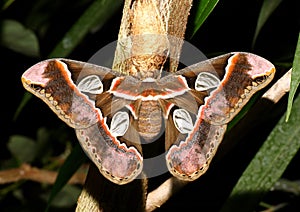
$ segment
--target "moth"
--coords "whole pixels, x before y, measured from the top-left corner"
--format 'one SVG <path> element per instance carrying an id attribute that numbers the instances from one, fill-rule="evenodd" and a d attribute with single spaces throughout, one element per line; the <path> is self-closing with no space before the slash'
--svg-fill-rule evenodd
<path id="1" fill-rule="evenodd" d="M 24 88 L 44 101 L 66 124 L 75 129 L 79 142 L 87 155 L 107 179 L 117 184 L 126 184 L 135 179 L 143 171 L 143 160 L 142 143 L 153 142 L 163 135 L 165 142 L 165 154 L 166 164 L 170 173 L 181 180 L 192 181 L 198 178 L 205 173 L 223 138 L 227 125 L 248 101 L 253 94 L 267 85 L 275 75 L 275 67 L 267 60 L 251 53 L 241 52 L 233 52 L 200 62 L 173 73 L 162 73 L 156 78 L 150 78 L 142 79 L 128 75 L 124 75 L 111 69 L 87 63 L 62 58 L 45 60 L 32 66 L 21 77 Z"/>

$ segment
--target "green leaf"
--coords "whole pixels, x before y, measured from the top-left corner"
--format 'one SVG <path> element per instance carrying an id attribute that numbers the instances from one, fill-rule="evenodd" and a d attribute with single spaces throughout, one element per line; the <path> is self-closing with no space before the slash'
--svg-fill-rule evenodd
<path id="1" fill-rule="evenodd" d="M 10 137 L 7 146 L 8 144 L 8 148 L 12 155 L 17 159 L 20 164 L 23 163 L 29 163 L 33 161 L 35 157 L 36 153 L 36 146 L 35 141 L 25 136 L 18 135 L 14 135 Z"/>
<path id="2" fill-rule="evenodd" d="M 99 0 L 94 1 L 77 21 L 65 35 L 50 54 L 48 58 L 57 57 L 65 57 L 72 52 L 72 51 L 81 41 L 88 32 L 97 24 L 100 29 L 112 15 L 121 5 L 124 2 L 120 0 L 113 1 Z"/>
<path id="3" fill-rule="evenodd" d="M 32 94 L 28 92 L 25 92 L 20 104 L 19 105 L 14 114 L 13 121 L 16 121 L 18 117 L 23 109 L 27 104 L 32 97 Z"/>
<path id="4" fill-rule="evenodd" d="M 289 117 L 291 112 L 294 96 L 298 87 L 300 83 L 300 33 L 299 33 L 297 46 L 296 47 L 295 55 L 294 57 L 292 70 L 291 79 L 290 91 L 288 99 L 288 103 L 286 121 L 290 120 L 289 119 Z"/>
<path id="5" fill-rule="evenodd" d="M 212 11 L 218 2 L 220 0 L 200 0 L 198 4 L 197 6 L 196 4 L 197 9 L 196 16 L 194 20 L 194 28 L 192 34 L 192 38 L 201 26 Z"/>
<path id="6" fill-rule="evenodd" d="M 4 1 L 1 6 L 1 9 L 2 11 L 7 9 L 15 0 L 4 0 Z"/>
<path id="7" fill-rule="evenodd" d="M 20 23 L 14 20 L 2 20 L 0 23 L 0 44 L 3 46 L 12 50 L 23 54 L 32 57 L 38 57 L 39 55 L 39 45 L 38 40 L 34 33 L 30 30 L 26 28 Z"/>
<path id="8" fill-rule="evenodd" d="M 263 4 L 262 5 L 258 19 L 257 24 L 255 31 L 255 32 L 252 43 L 252 47 L 253 47 L 256 41 L 258 35 L 261 29 L 266 22 L 267 20 L 282 1 L 283 0 L 264 0 Z"/>
<path id="9" fill-rule="evenodd" d="M 230 195 L 222 209 L 221 212 L 236 211 L 241 211 L 245 212 L 249 211 L 253 211 L 265 193 L 266 194 L 274 184 L 279 179 L 294 156 L 300 148 L 300 130 L 299 126 L 300 120 L 300 96 L 295 100 L 294 105 L 289 122 L 285 122 L 285 116 L 282 117 L 271 133 L 240 178 Z"/>
<path id="10" fill-rule="evenodd" d="M 56 180 L 51 191 L 51 193 L 47 203 L 47 207 L 46 212 L 49 208 L 51 203 L 56 196 L 66 184 L 72 176 L 84 162 L 86 159 L 86 157 L 81 147 L 78 142 L 78 144 L 76 144 L 72 151 L 60 169 Z"/>
<path id="11" fill-rule="evenodd" d="M 50 143 L 52 143 L 53 139 L 51 139 L 51 133 L 48 128 L 41 127 L 37 130 L 36 143 L 36 158 L 39 158 L 39 161 L 45 162 L 43 161 L 48 161 L 53 149 Z M 61 138 L 61 135 L 60 136 Z"/>
<path id="12" fill-rule="evenodd" d="M 51 206 L 54 207 L 59 208 L 66 207 L 70 207 L 76 204 L 76 203 L 81 192 L 81 190 L 80 188 L 73 185 L 66 185 L 55 197 Z"/>

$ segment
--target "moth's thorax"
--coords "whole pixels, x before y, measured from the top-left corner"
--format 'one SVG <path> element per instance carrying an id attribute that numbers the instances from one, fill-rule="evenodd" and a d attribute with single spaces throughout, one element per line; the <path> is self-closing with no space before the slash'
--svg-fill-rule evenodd
<path id="1" fill-rule="evenodd" d="M 164 55 L 153 54 L 151 55 L 139 55 L 133 56 L 128 60 L 126 64 L 129 75 L 136 77 L 142 80 L 146 79 L 147 78 L 152 78 L 157 79 L 159 78 L 161 74 L 161 70 L 166 60 L 166 56 Z"/>
<path id="2" fill-rule="evenodd" d="M 138 115 L 138 131 L 141 137 L 147 142 L 151 142 L 155 140 L 157 140 L 157 136 L 160 134 L 162 126 L 162 111 L 158 101 L 142 101 L 141 104 Z"/>

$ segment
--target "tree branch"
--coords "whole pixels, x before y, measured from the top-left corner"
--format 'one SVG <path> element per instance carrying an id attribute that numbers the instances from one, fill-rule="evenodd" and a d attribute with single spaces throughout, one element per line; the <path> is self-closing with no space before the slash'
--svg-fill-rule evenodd
<path id="1" fill-rule="evenodd" d="M 137 74 L 137 69 L 146 75 L 152 70 L 158 70 L 156 66 L 163 67 L 166 60 L 164 57 L 165 51 L 169 52 L 170 62 L 165 69 L 172 71 L 177 70 L 178 63 L 186 27 L 188 15 L 192 4 L 192 0 L 125 0 L 122 19 L 118 39 L 118 43 L 112 68 L 120 72 L 133 75 Z M 120 186 L 113 184 L 102 176 L 96 168 L 91 165 L 83 190 L 79 198 L 76 211 L 144 211 L 146 206 L 147 186 L 147 179 L 135 180 L 127 185 Z M 150 17 L 152 23 L 146 24 Z M 169 39 L 169 35 L 178 39 Z M 149 46 L 148 42 L 155 43 Z M 147 34 L 151 35 L 147 39 Z M 153 42 L 154 38 L 158 42 Z"/>

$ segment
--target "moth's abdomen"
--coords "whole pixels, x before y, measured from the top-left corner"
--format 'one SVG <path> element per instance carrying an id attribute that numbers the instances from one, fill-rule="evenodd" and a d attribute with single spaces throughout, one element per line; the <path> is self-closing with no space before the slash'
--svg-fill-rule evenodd
<path id="1" fill-rule="evenodd" d="M 144 138 L 146 142 L 150 142 L 157 138 L 161 131 L 162 125 L 162 111 L 160 106 L 157 101 L 151 101 L 153 100 L 149 101 L 142 101 L 141 104 L 139 112 L 138 125 L 138 129 L 140 136 Z"/>

